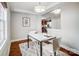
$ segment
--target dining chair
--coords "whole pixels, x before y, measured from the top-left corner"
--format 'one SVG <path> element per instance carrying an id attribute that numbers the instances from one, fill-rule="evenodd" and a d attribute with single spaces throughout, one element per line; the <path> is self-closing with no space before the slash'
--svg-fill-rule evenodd
<path id="1" fill-rule="evenodd" d="M 60 46 L 59 45 L 59 41 L 56 37 L 53 41 L 53 48 L 54 56 L 58 55 L 57 54 L 57 51 L 59 53 Z"/>

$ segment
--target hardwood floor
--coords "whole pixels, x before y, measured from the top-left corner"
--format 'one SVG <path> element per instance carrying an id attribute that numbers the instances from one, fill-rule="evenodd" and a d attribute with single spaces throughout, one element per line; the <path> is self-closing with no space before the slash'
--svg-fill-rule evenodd
<path id="1" fill-rule="evenodd" d="M 20 41 L 12 42 L 11 44 L 9 56 L 22 56 L 19 46 L 19 44 L 26 42 L 28 41 L 26 40 L 22 40 Z M 63 48 L 61 47 L 60 46 L 60 51 L 61 51 L 68 54 L 68 55 L 73 56 L 79 56 L 79 55 L 76 54 Z"/>
<path id="2" fill-rule="evenodd" d="M 22 40 L 20 41 L 12 42 L 11 44 L 9 56 L 22 56 L 19 46 L 19 44 L 26 42 L 28 41 L 26 40 Z"/>

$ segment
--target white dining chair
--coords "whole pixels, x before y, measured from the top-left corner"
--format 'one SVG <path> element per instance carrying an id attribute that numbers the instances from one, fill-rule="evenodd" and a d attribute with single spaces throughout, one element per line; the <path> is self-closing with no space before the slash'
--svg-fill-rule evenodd
<path id="1" fill-rule="evenodd" d="M 53 48 L 54 56 L 58 55 L 56 54 L 58 53 L 59 54 L 60 45 L 59 44 L 60 41 L 56 38 L 53 40 Z"/>

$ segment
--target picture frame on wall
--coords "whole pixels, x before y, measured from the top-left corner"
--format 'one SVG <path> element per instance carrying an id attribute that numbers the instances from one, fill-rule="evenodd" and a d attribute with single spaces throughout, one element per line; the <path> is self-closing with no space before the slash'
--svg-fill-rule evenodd
<path id="1" fill-rule="evenodd" d="M 28 17 L 22 17 L 22 23 L 23 27 L 30 27 L 30 18 Z"/>

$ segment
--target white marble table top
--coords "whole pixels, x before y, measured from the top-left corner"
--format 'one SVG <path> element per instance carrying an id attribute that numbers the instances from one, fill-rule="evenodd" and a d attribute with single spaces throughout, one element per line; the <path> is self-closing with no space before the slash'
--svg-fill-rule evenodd
<path id="1" fill-rule="evenodd" d="M 28 35 L 32 37 L 33 38 L 34 38 L 39 41 L 43 41 L 48 40 L 56 37 L 53 37 L 47 34 L 45 34 L 38 32 L 30 32 Z"/>

